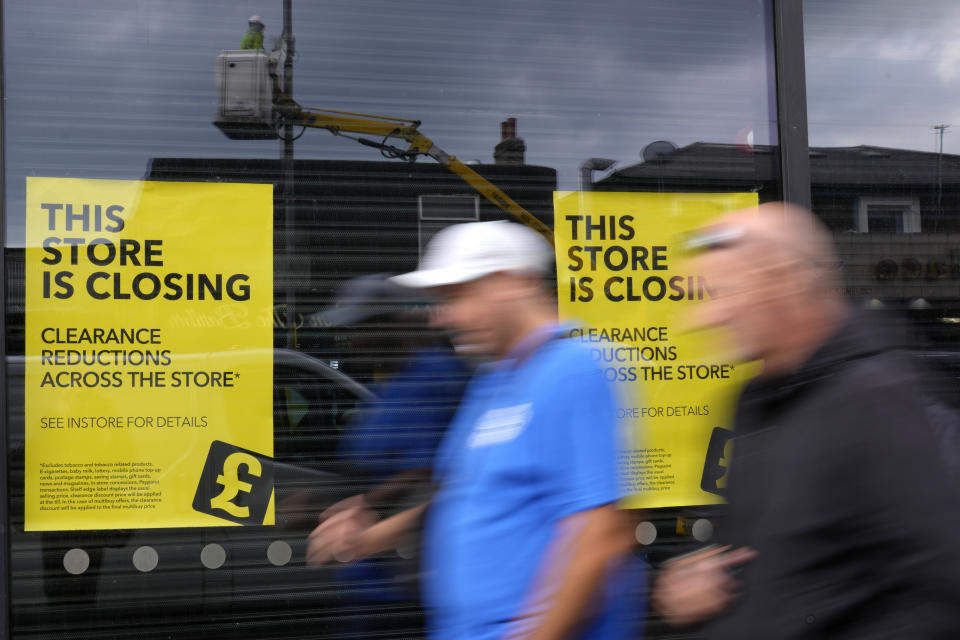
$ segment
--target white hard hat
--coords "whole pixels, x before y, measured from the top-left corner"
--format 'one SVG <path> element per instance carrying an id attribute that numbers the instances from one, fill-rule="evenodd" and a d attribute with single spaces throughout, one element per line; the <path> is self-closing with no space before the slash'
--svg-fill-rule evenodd
<path id="1" fill-rule="evenodd" d="M 453 225 L 442 230 L 431 240 L 417 270 L 396 276 L 391 279 L 404 286 L 419 288 L 427 288 L 467 282 L 499 271 L 526 272 L 546 274 L 552 266 L 553 252 L 549 244 L 536 232 L 522 225 L 504 221 L 494 221 Z"/>
<path id="2" fill-rule="evenodd" d="M 261 25 L 261 26 L 265 26 L 264 23 L 259 15 L 253 15 L 248 19 L 248 23 L 257 23 Z"/>

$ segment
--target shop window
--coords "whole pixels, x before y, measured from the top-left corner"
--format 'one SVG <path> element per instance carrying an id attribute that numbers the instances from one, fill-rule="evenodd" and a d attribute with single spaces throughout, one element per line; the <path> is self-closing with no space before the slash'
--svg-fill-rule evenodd
<path id="1" fill-rule="evenodd" d="M 78 3 L 38 0 L 3 3 L 4 161 L 6 251 L 7 416 L 11 638 L 213 638 L 422 637 L 424 612 L 404 582 L 395 553 L 381 559 L 389 571 L 372 580 L 305 565 L 306 538 L 323 508 L 380 480 L 397 461 L 431 460 L 440 415 L 455 408 L 462 378 L 409 414 L 389 439 L 365 423 L 382 383 L 427 346 L 442 344 L 444 336 L 427 327 L 422 296 L 349 320 L 326 317 L 344 284 L 360 277 L 411 270 L 436 232 L 460 222 L 521 219 L 550 233 L 557 225 L 554 194 L 579 191 L 618 196 L 657 196 L 678 204 L 634 219 L 636 233 L 627 240 L 628 221 L 613 231 L 624 245 L 640 244 L 649 267 L 678 264 L 648 239 L 691 210 L 720 214 L 745 194 L 749 202 L 774 200 L 780 195 L 772 0 L 602 1 L 599 5 L 573 2 L 399 3 L 365 0 L 294 3 L 294 94 L 275 101 L 284 60 L 279 43 L 283 3 L 191 2 Z M 220 428 L 255 434 L 272 452 L 276 524 L 239 525 L 218 519 L 203 526 L 133 517 L 131 527 L 78 530 L 70 513 L 45 532 L 24 526 L 27 455 L 39 420 L 24 424 L 29 405 L 53 412 L 37 388 L 27 388 L 37 327 L 82 326 L 81 305 L 58 305 L 26 288 L 41 253 L 27 242 L 27 223 L 43 226 L 43 210 L 27 210 L 27 178 L 79 181 L 74 213 L 114 203 L 82 200 L 105 180 L 113 190 L 135 181 L 163 193 L 152 216 L 159 234 L 127 238 L 125 264 L 102 269 L 123 273 L 116 287 L 98 275 L 96 290 L 125 293 L 141 271 L 141 295 L 153 296 L 151 274 L 162 269 L 223 275 L 223 281 L 257 267 L 273 290 L 257 311 L 244 315 L 243 300 L 202 301 L 196 309 L 165 298 L 119 300 L 110 322 L 141 327 L 155 306 L 177 315 L 162 331 L 174 367 L 203 372 L 195 396 L 156 398 L 149 388 L 79 389 L 85 400 L 72 417 L 105 415 L 116 397 L 165 423 L 140 450 L 145 458 L 161 451 L 173 462 L 206 453 Z M 286 164 L 279 139 L 292 112 L 288 97 L 327 120 L 293 126 L 294 162 Z M 251 194 L 177 218 L 196 192 L 217 187 Z M 239 49 L 253 12 L 265 22 L 264 50 Z M 258 362 L 241 372 L 215 364 L 231 354 L 246 354 Z M 237 419 L 201 422 L 207 407 L 236 408 Z M 197 486 L 168 490 L 189 512 Z M 629 288 L 624 278 L 610 295 L 660 295 L 667 292 Z M 250 326 L 262 329 L 262 341 L 229 337 Z M 224 269 L 185 268 L 214 258 L 224 258 Z M 240 408 L 255 395 L 267 410 L 251 414 Z M 179 263 L 172 256 L 185 237 L 195 243 Z M 349 131 L 329 124 L 341 117 L 359 118 Z M 235 387 L 213 387 L 208 369 Z M 50 460 L 77 447 L 42 450 Z M 380 586 L 395 599 L 367 597 Z M 105 262 L 110 248 L 97 247 L 93 255 Z M 173 343 L 180 336 L 191 336 L 190 349 Z M 167 472 L 162 481 L 199 474 Z M 233 82 L 245 64 L 252 76 Z M 111 445 L 92 452 L 111 459 Z M 699 288 L 683 279 L 691 300 Z"/>

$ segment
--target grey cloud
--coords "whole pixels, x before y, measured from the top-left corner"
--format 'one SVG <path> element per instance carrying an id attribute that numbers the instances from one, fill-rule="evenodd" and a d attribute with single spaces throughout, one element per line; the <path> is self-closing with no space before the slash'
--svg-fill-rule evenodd
<path id="1" fill-rule="evenodd" d="M 818 145 L 841 145 L 862 144 L 932 150 L 934 143 L 931 124 L 955 120 L 960 89 L 960 78 L 949 72 L 960 59 L 960 5 L 942 0 L 928 0 L 913 3 L 855 0 L 840 2 L 809 0 L 804 3 L 805 17 L 810 143 Z M 944 150 L 957 149 L 956 144 L 948 135 Z"/>
<path id="2" fill-rule="evenodd" d="M 293 3 L 297 42 L 296 97 L 301 104 L 421 119 L 423 131 L 449 152 L 466 159 L 490 160 L 501 119 L 515 115 L 528 147 L 528 161 L 558 168 L 562 189 L 576 186 L 577 165 L 588 156 L 607 156 L 629 165 L 644 146 L 653 140 L 731 142 L 740 128 L 753 125 L 760 144 L 771 140 L 765 3 L 760 0 L 679 2 L 610 0 L 591 4 L 569 0 L 492 1 L 472 4 L 434 0 L 403 3 L 368 0 Z M 277 157 L 279 143 L 229 141 L 212 126 L 214 58 L 221 49 L 238 47 L 249 15 L 258 12 L 267 24 L 267 41 L 280 34 L 280 0 L 67 2 L 58 0 L 7 3 L 6 28 L 8 204 L 11 238 L 22 232 L 23 177 L 29 174 L 131 179 L 141 177 L 149 159 L 156 156 Z M 941 84 L 929 59 L 884 62 L 893 79 L 885 88 L 883 75 L 861 75 L 863 62 L 836 46 L 843 38 L 884 43 L 888 52 L 918 55 L 908 44 L 927 26 L 953 15 L 952 5 L 934 2 L 929 10 L 870 11 L 873 3 L 807 1 L 811 129 L 815 143 L 855 139 L 862 143 L 923 137 L 937 108 L 958 103 L 951 83 Z M 298 141 L 298 157 L 377 159 L 376 152 L 322 132 L 309 132 Z M 865 79 L 858 96 L 842 89 L 859 76 Z M 902 86 L 912 81 L 917 99 L 904 100 Z M 836 5 L 843 5 L 844 28 L 839 30 Z M 946 42 L 949 27 L 937 26 L 936 33 Z M 905 129 L 916 122 L 918 135 Z"/>

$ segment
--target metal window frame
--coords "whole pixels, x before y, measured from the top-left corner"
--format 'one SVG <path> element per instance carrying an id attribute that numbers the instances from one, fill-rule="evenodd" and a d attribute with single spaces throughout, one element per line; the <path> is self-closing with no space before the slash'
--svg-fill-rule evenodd
<path id="1" fill-rule="evenodd" d="M 804 47 L 803 8 L 802 0 L 773 0 L 775 74 L 778 130 L 780 158 L 781 199 L 811 209 L 811 194 Z"/>
<path id="2" fill-rule="evenodd" d="M 0 0 L 0 309 L 0 391 L 0 397 L 4 398 L 2 415 L 0 421 L 3 427 L 0 433 L 0 601 L 3 605 L 0 609 L 0 638 L 10 638 L 10 582 L 11 576 L 9 564 L 10 545 L 9 532 L 10 520 L 9 516 L 8 449 L 8 426 L 7 411 L 9 406 L 6 373 L 6 312 L 7 306 L 6 275 L 6 210 L 5 117 L 6 113 L 5 80 L 5 50 L 2 43 L 5 30 L 4 10 L 6 4 Z"/>

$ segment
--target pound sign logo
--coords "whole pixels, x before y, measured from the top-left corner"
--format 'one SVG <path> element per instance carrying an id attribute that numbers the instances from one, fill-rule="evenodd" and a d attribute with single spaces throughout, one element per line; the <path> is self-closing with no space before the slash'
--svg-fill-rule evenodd
<path id="1" fill-rule="evenodd" d="M 269 459 L 259 454 L 219 441 L 214 441 L 211 445 L 193 502 L 193 508 L 198 511 L 243 524 L 263 524 L 273 489 L 272 466 Z"/>
<path id="2" fill-rule="evenodd" d="M 256 477 L 260 477 L 262 472 L 261 463 L 254 457 L 244 452 L 236 452 L 229 455 L 223 463 L 223 474 L 217 476 L 216 482 L 224 488 L 219 494 L 210 500 L 211 509 L 221 509 L 238 518 L 249 518 L 249 510 L 247 506 L 238 506 L 230 501 L 237 498 L 239 493 L 250 493 L 253 484 L 239 480 L 240 466 L 246 465 L 247 473 Z"/>
<path id="3" fill-rule="evenodd" d="M 726 496 L 727 475 L 734 432 L 720 427 L 714 427 L 708 445 L 701 480 L 701 490 L 720 496 Z"/>

